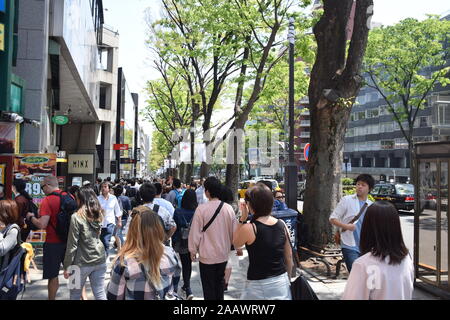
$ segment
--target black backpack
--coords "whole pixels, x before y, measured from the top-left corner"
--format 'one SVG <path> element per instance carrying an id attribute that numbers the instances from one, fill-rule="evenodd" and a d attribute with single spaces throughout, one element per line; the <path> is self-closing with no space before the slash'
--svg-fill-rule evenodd
<path id="1" fill-rule="evenodd" d="M 11 229 L 16 228 L 18 231 L 17 243 L 14 248 L 7 252 L 5 256 L 1 257 L 0 268 L 0 300 L 15 300 L 20 292 L 25 291 L 26 275 L 24 268 L 24 262 L 26 255 L 26 250 L 21 245 L 21 237 L 20 228 L 16 225 L 9 225 L 4 233 L 5 237 Z"/>
<path id="2" fill-rule="evenodd" d="M 60 197 L 60 211 L 57 215 L 57 219 L 56 226 L 52 225 L 55 230 L 57 235 L 62 242 L 66 243 L 68 236 L 70 224 L 72 214 L 77 210 L 77 206 L 76 202 L 69 194 L 65 194 L 54 192 L 49 195 L 54 195 Z"/>

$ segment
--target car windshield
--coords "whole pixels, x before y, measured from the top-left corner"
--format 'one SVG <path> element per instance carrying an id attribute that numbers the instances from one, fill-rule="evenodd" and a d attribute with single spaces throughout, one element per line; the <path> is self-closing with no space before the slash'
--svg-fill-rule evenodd
<path id="1" fill-rule="evenodd" d="M 410 194 L 414 194 L 414 186 L 411 184 L 398 184 L 395 186 L 398 194 L 403 195 Z"/>

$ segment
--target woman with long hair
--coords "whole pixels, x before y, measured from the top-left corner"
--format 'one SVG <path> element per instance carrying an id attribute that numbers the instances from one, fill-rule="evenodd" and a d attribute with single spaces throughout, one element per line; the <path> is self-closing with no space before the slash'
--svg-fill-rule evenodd
<path id="1" fill-rule="evenodd" d="M 155 300 L 167 298 L 173 293 L 173 277 L 179 274 L 181 269 L 178 260 L 174 251 L 171 247 L 164 246 L 165 234 L 159 216 L 149 208 L 145 206 L 138 206 L 132 210 L 131 216 L 131 220 L 126 240 L 118 254 L 113 264 L 111 274 L 111 278 L 108 288 L 107 296 L 108 300 Z"/>
<path id="2" fill-rule="evenodd" d="M 176 230 L 172 238 L 173 247 L 176 252 L 179 253 L 182 266 L 183 284 L 182 290 L 184 293 L 187 300 L 194 299 L 190 285 L 190 281 L 192 270 L 192 262 L 188 247 L 188 238 L 190 226 L 196 209 L 198 205 L 195 191 L 192 189 L 185 190 L 181 203 L 181 208 L 175 209 L 173 218 L 177 226 Z"/>
<path id="3" fill-rule="evenodd" d="M 402 233 L 400 221 L 397 210 L 390 202 L 384 201 L 378 201 L 367 208 L 361 231 L 360 246 L 361 256 L 354 261 L 346 286 L 342 299 L 345 300 L 411 300 L 412 296 L 414 279 L 414 266 L 409 252 L 404 243 Z"/>
<path id="4" fill-rule="evenodd" d="M 32 202 L 31 196 L 27 193 L 26 188 L 26 182 L 23 180 L 15 179 L 12 186 L 12 190 L 14 194 L 14 200 L 18 206 L 20 219 L 19 222 L 19 226 L 21 229 L 21 239 L 24 243 L 28 237 L 29 233 L 31 232 L 31 228 L 25 223 L 27 214 L 30 210 L 30 202 Z"/>
<path id="5" fill-rule="evenodd" d="M 247 274 L 247 283 L 241 299 L 246 300 L 250 299 L 255 300 L 265 299 L 268 300 L 291 300 L 290 283 L 290 270 L 292 270 L 292 255 L 291 246 L 289 242 L 287 227 L 283 221 L 275 218 L 271 214 L 274 200 L 272 192 L 266 185 L 259 183 L 245 192 L 245 202 L 240 202 L 241 216 L 239 219 L 239 225 L 233 237 L 233 243 L 235 247 L 240 247 L 245 244 L 249 255 L 249 266 Z M 251 222 L 247 224 L 247 220 L 249 212 L 253 214 Z"/>
<path id="6" fill-rule="evenodd" d="M 103 218 L 103 211 L 96 195 L 92 188 L 84 186 L 79 189 L 75 194 L 78 206 L 77 212 L 72 215 L 69 232 L 64 262 L 64 276 L 67 280 L 70 276 L 74 279 L 69 280 L 73 288 L 70 289 L 70 300 L 80 300 L 82 294 L 82 290 L 88 276 L 90 281 L 91 287 L 96 300 L 106 300 L 106 295 L 104 287 L 104 281 L 107 268 L 106 263 L 106 255 L 104 246 L 101 241 L 100 236 Z"/>

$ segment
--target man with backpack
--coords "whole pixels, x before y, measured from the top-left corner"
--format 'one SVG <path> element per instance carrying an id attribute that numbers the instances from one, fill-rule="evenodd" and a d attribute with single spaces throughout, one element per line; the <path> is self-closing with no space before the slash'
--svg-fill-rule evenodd
<path id="1" fill-rule="evenodd" d="M 166 234 L 166 246 L 168 243 L 168 241 L 176 231 L 176 224 L 172 216 L 164 207 L 160 206 L 154 202 L 155 197 L 156 193 L 156 189 L 154 185 L 149 183 L 144 183 L 140 188 L 139 192 L 143 201 L 143 205 L 148 207 L 158 214 L 162 223 L 164 230 Z"/>
<path id="2" fill-rule="evenodd" d="M 161 197 L 163 189 L 162 184 L 157 182 L 153 184 L 155 187 L 156 191 L 156 195 L 153 201 L 153 203 L 157 204 L 160 206 L 165 208 L 170 213 L 172 217 L 174 216 L 174 212 L 175 210 L 172 204 L 168 201 L 162 198 Z"/>
<path id="3" fill-rule="evenodd" d="M 166 199 L 167 201 L 171 202 L 175 209 L 176 208 L 180 208 L 181 206 L 181 200 L 185 191 L 185 190 L 181 188 L 181 180 L 176 178 L 173 181 L 173 190 L 169 192 L 169 193 Z"/>
<path id="4" fill-rule="evenodd" d="M 59 190 L 57 177 L 53 176 L 46 176 L 41 184 L 41 188 L 46 196 L 41 203 L 39 213 L 40 217 L 36 218 L 34 214 L 29 212 L 26 218 L 38 228 L 46 230 L 46 241 L 43 248 L 43 279 L 48 279 L 48 300 L 55 300 L 59 285 L 58 274 L 59 276 L 60 267 L 64 260 L 66 247 L 67 238 L 71 215 L 76 210 L 76 201 L 67 193 Z"/>

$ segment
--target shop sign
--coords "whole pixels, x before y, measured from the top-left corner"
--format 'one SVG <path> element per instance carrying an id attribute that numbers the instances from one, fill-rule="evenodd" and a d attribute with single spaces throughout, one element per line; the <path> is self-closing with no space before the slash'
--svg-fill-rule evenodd
<path id="1" fill-rule="evenodd" d="M 68 156 L 68 173 L 71 174 L 93 174 L 94 172 L 94 155 L 92 154 L 72 154 Z"/>
<path id="2" fill-rule="evenodd" d="M 54 116 L 52 119 L 53 123 L 57 124 L 58 125 L 64 125 L 68 123 L 69 121 L 68 117 L 66 116 Z"/>

